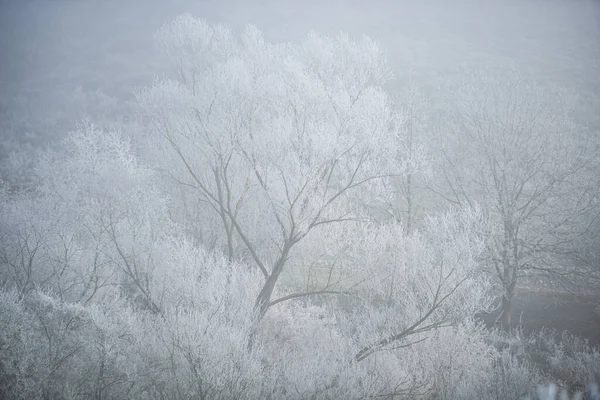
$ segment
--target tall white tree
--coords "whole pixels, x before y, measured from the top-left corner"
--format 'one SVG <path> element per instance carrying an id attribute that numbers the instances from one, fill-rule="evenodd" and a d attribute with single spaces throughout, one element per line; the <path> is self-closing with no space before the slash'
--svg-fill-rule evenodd
<path id="1" fill-rule="evenodd" d="M 150 125 L 153 137 L 160 140 L 159 163 L 167 175 L 180 185 L 192 189 L 203 206 L 219 219 L 219 242 L 230 260 L 249 259 L 264 277 L 264 285 L 256 300 L 257 311 L 263 315 L 272 302 L 273 291 L 297 244 L 313 232 L 328 225 L 365 219 L 364 207 L 389 195 L 386 184 L 391 177 L 405 173 L 410 154 L 397 158 L 399 132 L 392 129 L 400 117 L 396 115 L 382 86 L 389 76 L 383 53 L 377 44 L 366 37 L 356 42 L 343 35 L 333 38 L 310 34 L 298 45 L 268 43 L 257 29 L 249 26 L 238 39 L 225 27 L 212 27 L 185 14 L 162 28 L 156 38 L 160 48 L 175 67 L 178 79 L 159 81 L 140 95 L 141 108 Z"/>

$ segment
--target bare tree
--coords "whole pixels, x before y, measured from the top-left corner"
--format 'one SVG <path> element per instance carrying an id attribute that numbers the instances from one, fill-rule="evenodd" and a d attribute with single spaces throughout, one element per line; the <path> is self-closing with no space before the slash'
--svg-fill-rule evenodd
<path id="1" fill-rule="evenodd" d="M 453 113 L 448 120 L 449 131 L 442 146 L 440 170 L 445 182 L 432 186 L 434 190 L 451 203 L 461 206 L 471 206 L 479 202 L 494 218 L 497 228 L 483 262 L 492 269 L 502 286 L 502 323 L 510 327 L 512 302 L 519 279 L 533 273 L 550 274 L 564 282 L 588 272 L 571 268 L 564 258 L 573 239 L 587 231 L 586 221 L 582 221 L 581 216 L 587 213 L 594 202 L 595 193 L 583 173 L 589 160 L 579 127 L 569 121 L 564 105 L 560 103 L 559 91 L 544 90 L 514 73 L 501 76 L 475 76 L 467 83 L 449 95 Z"/>

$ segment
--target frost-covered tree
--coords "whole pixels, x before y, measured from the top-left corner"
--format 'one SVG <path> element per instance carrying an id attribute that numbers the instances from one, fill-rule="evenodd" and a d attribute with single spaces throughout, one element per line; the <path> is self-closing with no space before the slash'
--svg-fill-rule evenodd
<path id="1" fill-rule="evenodd" d="M 319 225 L 294 245 L 296 253 L 285 262 L 298 275 L 290 275 L 269 304 L 273 311 L 262 316 L 262 323 L 256 325 L 257 299 L 264 291 L 265 279 L 249 258 L 230 259 L 228 252 L 203 249 L 169 217 L 169 200 L 157 189 L 157 175 L 134 156 L 127 142 L 116 132 L 107 132 L 87 123 L 64 139 L 64 153 L 47 152 L 35 165 L 35 186 L 30 191 L 4 195 L 2 205 L 2 260 L 6 326 L 10 328 L 0 339 L 0 357 L 9 361 L 0 365 L 3 388 L 24 398 L 69 390 L 73 398 L 90 396 L 147 398 L 151 396 L 228 398 L 303 397 L 343 398 L 418 392 L 419 387 L 435 390 L 446 384 L 428 384 L 436 369 L 431 357 L 449 336 L 458 335 L 467 342 L 470 328 L 460 328 L 478 308 L 487 303 L 487 287 L 476 271 L 476 258 L 483 248 L 486 222 L 475 209 L 428 218 L 424 229 L 407 235 L 401 223 L 366 221 L 366 214 Z M 307 294 L 336 294 L 340 297 L 311 300 Z M 401 362 L 403 356 L 422 364 L 416 374 L 414 365 Z M 35 357 L 46 357 L 47 363 L 34 365 Z M 67 365 L 78 365 L 75 374 Z"/>
<path id="2" fill-rule="evenodd" d="M 139 164 L 131 151 L 127 142 L 116 132 L 106 132 L 89 123 L 84 123 L 63 140 L 62 152 L 47 151 L 36 163 L 33 173 L 35 183 L 30 190 L 14 193 L 5 193 L 0 206 L 2 235 L 0 245 L 0 257 L 4 280 L 24 293 L 36 288 L 51 291 L 62 300 L 86 303 L 105 291 L 125 290 L 158 312 L 159 306 L 151 295 L 150 280 L 155 263 L 157 244 L 170 226 L 164 197 L 153 187 L 151 170 Z"/>
<path id="3" fill-rule="evenodd" d="M 264 285 L 256 299 L 257 312 L 262 316 L 273 302 L 272 295 L 289 259 L 300 256 L 295 250 L 298 244 L 314 232 L 329 225 L 366 220 L 366 207 L 390 194 L 387 185 L 391 177 L 406 173 L 410 153 L 398 157 L 398 132 L 393 126 L 400 120 L 382 86 L 389 76 L 382 49 L 367 37 L 354 41 L 343 35 L 333 38 L 310 34 L 299 44 L 270 44 L 256 28 L 250 26 L 238 38 L 226 27 L 208 25 L 185 14 L 163 27 L 156 37 L 159 48 L 175 66 L 176 78 L 157 82 L 140 95 L 141 109 L 149 124 L 149 135 L 160 149 L 157 164 L 172 181 L 192 191 L 205 216 L 194 221 L 199 230 L 206 226 L 230 260 L 250 260 L 264 278 Z M 326 292 L 328 288 L 320 287 L 315 292 Z"/>
<path id="4" fill-rule="evenodd" d="M 354 41 L 343 35 L 333 38 L 310 33 L 301 43 L 269 43 L 255 27 L 248 27 L 239 37 L 225 27 L 209 25 L 186 14 L 165 25 L 156 36 L 157 45 L 174 67 L 174 79 L 160 80 L 139 95 L 141 113 L 148 125 L 146 138 L 153 146 L 153 163 L 177 192 L 185 192 L 197 209 L 192 222 L 189 214 L 181 217 L 199 237 L 204 246 L 219 248 L 231 262 L 249 263 L 264 279 L 253 305 L 260 320 L 268 309 L 285 301 L 319 295 L 345 295 L 367 299 L 367 311 L 372 308 L 371 300 L 386 299 L 387 327 L 361 336 L 355 356 L 356 362 L 411 336 L 453 323 L 459 315 L 470 315 L 475 305 L 484 307 L 485 289 L 472 291 L 473 260 L 481 235 L 471 222 L 480 219 L 452 214 L 437 234 L 443 236 L 443 228 L 453 217 L 469 226 L 468 240 L 424 245 L 418 232 L 408 238 L 399 220 L 382 226 L 372 218 L 372 210 L 394 197 L 393 183 L 418 169 L 420 160 L 403 141 L 403 121 L 382 86 L 390 76 L 382 49 L 367 37 Z M 453 296 L 462 301 L 452 312 L 448 306 Z M 424 243 L 441 239 L 433 233 Z M 302 281 L 301 285 L 288 284 L 290 280 Z M 396 320 L 389 318 L 393 312 L 400 313 Z"/>
<path id="5" fill-rule="evenodd" d="M 585 127 L 574 124 L 568 117 L 567 108 L 561 101 L 560 90 L 544 89 L 514 72 L 491 74 L 483 73 L 475 74 L 453 90 L 448 97 L 451 113 L 446 120 L 445 137 L 440 158 L 440 173 L 444 181 L 434 189 L 451 203 L 461 206 L 480 204 L 492 215 L 497 228 L 484 260 L 502 286 L 502 318 L 504 325 L 509 326 L 511 322 L 511 306 L 517 284 L 525 275 L 540 274 L 550 275 L 564 282 L 579 280 L 591 271 L 569 267 L 567 256 L 574 239 L 587 231 L 597 192 L 584 173 L 590 159 L 589 147 L 581 131 Z"/>

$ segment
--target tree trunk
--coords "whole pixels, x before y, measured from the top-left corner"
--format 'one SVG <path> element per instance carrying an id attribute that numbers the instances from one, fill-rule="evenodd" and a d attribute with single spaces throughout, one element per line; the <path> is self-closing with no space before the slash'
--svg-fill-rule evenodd
<path id="1" fill-rule="evenodd" d="M 512 326 L 512 319 L 513 303 L 517 279 L 517 270 L 515 266 L 509 264 L 505 257 L 505 264 L 503 278 L 503 283 L 504 291 L 502 299 L 502 307 L 500 316 L 502 329 L 505 331 L 509 331 Z"/>
<path id="2" fill-rule="evenodd" d="M 508 292 L 503 295 L 502 300 L 502 305 L 500 319 L 501 317 L 501 326 L 503 330 L 508 331 L 510 330 L 511 326 L 514 293 L 508 293 Z"/>
<path id="3" fill-rule="evenodd" d="M 294 242 L 289 240 L 284 246 L 282 254 L 279 258 L 257 297 L 254 307 L 256 314 L 256 320 L 248 339 L 248 349 L 252 350 L 253 345 L 255 338 L 257 326 L 265 315 L 270 305 L 272 293 L 288 258 L 289 252 Z"/>
<path id="4" fill-rule="evenodd" d="M 258 327 L 258 325 L 266 313 L 269 307 L 272 294 L 280 272 L 282 271 L 280 270 L 273 272 L 269 277 L 265 283 L 255 302 L 254 309 L 256 314 L 254 323 L 249 334 L 247 347 L 250 352 L 253 347 Z"/>

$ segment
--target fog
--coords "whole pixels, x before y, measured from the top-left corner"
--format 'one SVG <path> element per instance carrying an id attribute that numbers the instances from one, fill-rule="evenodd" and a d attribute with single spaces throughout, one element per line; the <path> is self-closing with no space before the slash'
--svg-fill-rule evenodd
<path id="1" fill-rule="evenodd" d="M 336 34 L 342 31 L 356 37 L 367 35 L 378 41 L 387 52 L 394 74 L 401 78 L 411 71 L 421 84 L 434 88 L 450 76 L 469 73 L 480 68 L 514 68 L 546 84 L 564 86 L 575 93 L 581 103 L 582 117 L 596 120 L 600 87 L 600 6 L 594 1 L 452 1 L 200 1 L 79 1 L 64 0 L 18 1 L 3 0 L 0 6 L 0 41 L 2 60 L 0 72 L 2 125 L 3 137 L 25 142 L 50 140 L 71 128 L 73 121 L 86 116 L 96 117 L 105 110 L 95 110 L 96 104 L 88 104 L 88 110 L 77 110 L 69 100 L 70 93 L 80 86 L 86 93 L 99 90 L 115 102 L 115 114 L 120 114 L 133 92 L 161 72 L 152 48 L 152 36 L 164 22 L 186 11 L 209 22 L 226 24 L 239 31 L 247 24 L 254 24 L 272 41 L 291 41 L 300 39 L 311 30 L 326 34 Z M 30 116 L 39 123 L 18 123 L 25 116 Z M 400 86 L 403 81 L 397 80 L 393 85 Z"/>
<path id="2" fill-rule="evenodd" d="M 563 399 L 587 389 L 587 399 L 599 400 L 600 363 L 600 2 L 593 0 L 305 0 L 0 0 L 0 399 L 265 399 L 554 399 L 559 387 Z"/>

